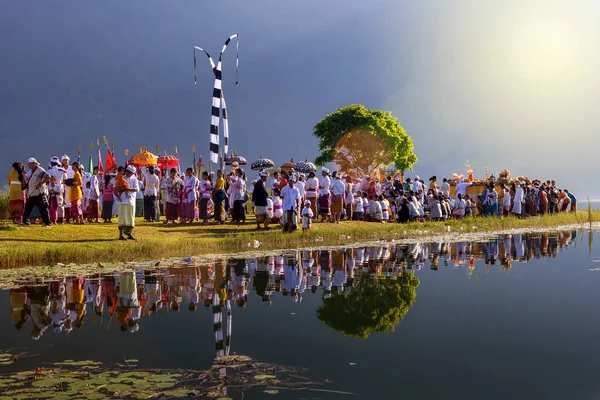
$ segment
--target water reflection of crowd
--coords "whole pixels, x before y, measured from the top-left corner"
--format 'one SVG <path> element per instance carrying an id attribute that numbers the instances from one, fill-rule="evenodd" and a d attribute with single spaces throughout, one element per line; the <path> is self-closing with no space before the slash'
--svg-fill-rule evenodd
<path id="1" fill-rule="evenodd" d="M 10 316 L 16 328 L 21 329 L 30 323 L 32 339 L 39 339 L 46 330 L 50 329 L 57 333 L 68 332 L 83 327 L 88 319 L 95 323 L 108 317 L 107 329 L 117 323 L 121 331 L 138 332 L 141 319 L 170 312 L 180 312 L 183 307 L 194 313 L 201 306 L 212 308 L 217 346 L 227 346 L 230 339 L 232 303 L 243 309 L 250 300 L 251 288 L 263 304 L 271 305 L 275 292 L 299 304 L 307 293 L 320 294 L 323 299 L 347 292 L 353 288 L 355 276 L 365 274 L 374 277 L 397 277 L 407 273 L 417 273 L 429 263 L 431 270 L 438 270 L 441 266 L 464 269 L 470 274 L 476 269 L 475 261 L 484 261 L 486 272 L 495 266 L 508 271 L 514 262 L 527 262 L 535 258 L 554 258 L 559 250 L 570 245 L 576 239 L 576 231 L 551 233 L 518 233 L 480 242 L 440 242 L 399 245 L 388 243 L 379 246 L 324 250 L 301 250 L 295 253 L 246 259 L 224 259 L 202 267 L 188 264 L 162 269 L 61 278 L 45 284 L 31 283 L 10 291 Z M 227 311 L 227 331 L 225 341 L 222 336 L 223 308 Z"/>

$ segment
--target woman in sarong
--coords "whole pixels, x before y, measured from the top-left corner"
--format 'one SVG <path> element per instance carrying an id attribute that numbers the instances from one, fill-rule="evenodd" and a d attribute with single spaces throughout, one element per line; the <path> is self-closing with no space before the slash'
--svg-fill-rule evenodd
<path id="1" fill-rule="evenodd" d="M 8 174 L 7 178 L 9 186 L 9 218 L 15 223 L 19 223 L 22 217 L 24 206 L 24 198 L 23 189 L 25 185 L 25 175 L 24 168 L 20 163 L 16 162 L 12 164 L 12 171 Z"/>
<path id="2" fill-rule="evenodd" d="M 246 216 L 246 210 L 245 205 L 247 193 L 246 192 L 246 186 L 245 175 L 243 169 L 239 168 L 235 170 L 237 179 L 234 185 L 233 192 L 234 198 L 232 218 L 232 222 L 236 222 L 238 224 L 245 222 Z"/>

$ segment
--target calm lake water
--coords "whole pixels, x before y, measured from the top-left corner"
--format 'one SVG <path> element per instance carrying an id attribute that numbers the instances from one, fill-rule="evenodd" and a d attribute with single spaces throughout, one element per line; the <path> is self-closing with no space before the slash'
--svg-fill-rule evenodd
<path id="1" fill-rule="evenodd" d="M 36 287 L 28 286 L 0 293 L 0 302 L 4 307 L 0 349 L 19 348 L 37 355 L 0 368 L 1 373 L 23 370 L 66 359 L 103 361 L 110 364 L 134 357 L 142 368 L 210 368 L 217 353 L 243 354 L 267 363 L 308 368 L 305 376 L 315 380 L 331 380 L 322 389 L 354 393 L 360 396 L 329 392 L 289 391 L 270 396 L 259 389 L 244 394 L 244 399 L 387 399 L 408 398 L 431 399 L 595 399 L 600 398 L 600 382 L 597 376 L 600 369 L 600 270 L 600 252 L 592 245 L 599 235 L 576 231 L 546 234 L 518 234 L 484 242 L 438 243 L 315 251 L 299 251 L 296 255 L 220 261 L 213 264 L 143 272 L 75 277 Z M 22 322 L 25 292 L 34 301 L 51 302 L 48 326 L 38 318 L 25 317 L 25 326 L 17 330 L 14 325 Z M 215 319 L 222 319 L 221 335 L 215 335 Z M 239 400 L 243 395 L 231 389 L 228 396 Z"/>

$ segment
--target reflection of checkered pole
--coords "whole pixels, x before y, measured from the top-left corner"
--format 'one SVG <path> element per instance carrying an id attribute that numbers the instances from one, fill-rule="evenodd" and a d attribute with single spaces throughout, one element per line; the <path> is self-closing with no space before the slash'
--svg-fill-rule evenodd
<path id="1" fill-rule="evenodd" d="M 216 356 L 220 357 L 224 356 L 224 347 L 222 327 L 222 309 L 220 305 L 220 300 L 219 295 L 215 292 L 213 299 L 212 307 L 213 317 L 213 327 L 215 339 Z"/>
<path id="2" fill-rule="evenodd" d="M 232 311 L 231 302 L 229 299 L 226 301 L 227 319 L 226 334 L 225 349 L 225 353 L 226 355 L 230 355 L 231 342 L 232 324 Z"/>

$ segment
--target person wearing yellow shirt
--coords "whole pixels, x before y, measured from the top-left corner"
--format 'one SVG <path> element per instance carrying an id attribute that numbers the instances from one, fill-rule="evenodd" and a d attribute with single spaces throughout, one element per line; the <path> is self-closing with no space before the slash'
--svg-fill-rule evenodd
<path id="1" fill-rule="evenodd" d="M 215 222 L 218 224 L 224 224 L 225 218 L 225 210 L 224 206 L 226 198 L 225 185 L 225 180 L 223 177 L 223 172 L 220 168 L 217 172 L 217 178 L 214 185 L 213 190 L 214 216 Z"/>
<path id="2" fill-rule="evenodd" d="M 73 219 L 73 223 L 78 224 L 84 224 L 81 202 L 83 197 L 82 188 L 82 177 L 79 171 L 79 162 L 74 162 L 71 167 L 73 171 L 73 185 L 69 187 L 69 196 L 71 204 L 71 216 Z"/>
<path id="3" fill-rule="evenodd" d="M 14 223 L 20 222 L 24 209 L 24 200 L 23 189 L 26 183 L 24 168 L 20 163 L 16 162 L 12 164 L 12 170 L 7 177 L 9 188 L 9 207 L 10 219 L 12 219 Z"/>

